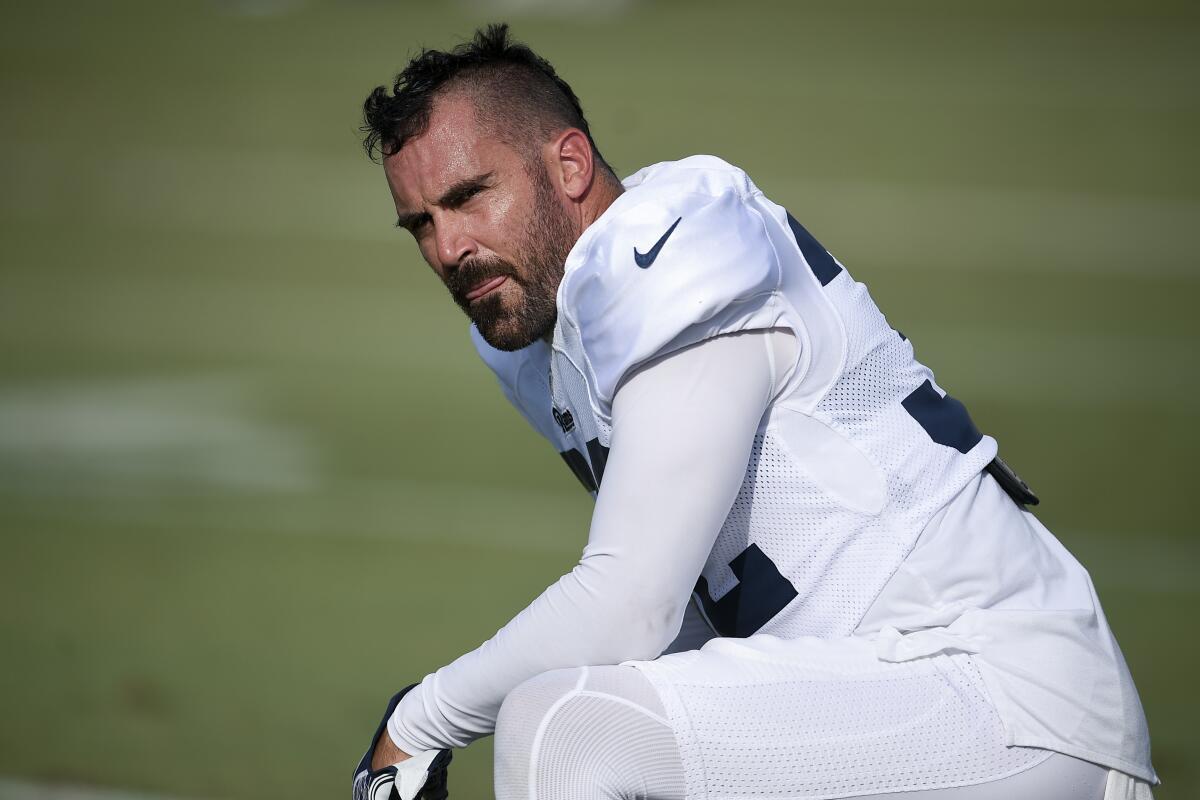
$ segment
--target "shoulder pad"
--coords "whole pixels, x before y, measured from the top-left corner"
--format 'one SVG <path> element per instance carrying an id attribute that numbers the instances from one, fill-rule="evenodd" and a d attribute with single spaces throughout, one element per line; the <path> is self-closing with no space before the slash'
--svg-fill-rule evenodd
<path id="1" fill-rule="evenodd" d="M 764 319 L 780 282 L 779 263 L 761 212 L 752 201 L 760 193 L 743 172 L 713 157 L 702 156 L 646 168 L 626 182 L 627 191 L 584 233 L 569 256 L 559 298 L 560 324 L 574 329 L 566 339 L 578 342 L 579 356 L 593 386 L 601 415 L 608 418 L 613 396 L 623 376 L 641 363 L 713 336 L 772 324 Z"/>
<path id="2" fill-rule="evenodd" d="M 475 326 L 471 324 L 470 333 L 473 344 L 483 360 L 494 373 L 505 395 L 513 406 L 522 414 L 533 428 L 557 447 L 559 446 L 557 431 L 554 427 L 548 383 L 550 349 L 547 343 L 540 340 L 520 350 L 509 352 L 496 349 L 485 341 Z"/>

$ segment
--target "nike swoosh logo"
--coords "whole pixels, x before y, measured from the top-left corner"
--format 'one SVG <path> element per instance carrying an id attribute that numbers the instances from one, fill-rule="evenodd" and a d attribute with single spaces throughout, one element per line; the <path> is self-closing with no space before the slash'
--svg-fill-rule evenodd
<path id="1" fill-rule="evenodd" d="M 657 257 L 664 244 L 678 225 L 682 218 L 680 216 L 646 254 L 639 253 L 634 247 L 634 258 L 638 267 L 645 269 L 650 267 Z"/>

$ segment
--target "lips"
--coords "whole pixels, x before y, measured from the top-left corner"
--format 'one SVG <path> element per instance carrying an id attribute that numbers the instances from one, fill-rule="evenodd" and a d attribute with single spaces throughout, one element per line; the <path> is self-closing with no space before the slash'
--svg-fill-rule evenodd
<path id="1" fill-rule="evenodd" d="M 493 291 L 502 285 L 508 280 L 508 276 L 501 275 L 486 280 L 474 286 L 465 296 L 468 301 L 474 301 L 484 296 Z"/>

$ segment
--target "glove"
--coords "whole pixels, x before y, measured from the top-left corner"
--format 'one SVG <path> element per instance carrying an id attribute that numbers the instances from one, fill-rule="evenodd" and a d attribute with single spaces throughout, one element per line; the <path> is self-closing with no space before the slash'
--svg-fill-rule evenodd
<path id="1" fill-rule="evenodd" d="M 417 684 L 412 684 L 392 697 L 366 752 L 356 768 L 353 780 L 353 800 L 448 800 L 447 771 L 452 755 L 450 750 L 432 750 L 413 755 L 410 759 L 375 771 L 371 770 L 371 760 L 380 737 L 385 734 L 388 721 L 402 697 Z"/>

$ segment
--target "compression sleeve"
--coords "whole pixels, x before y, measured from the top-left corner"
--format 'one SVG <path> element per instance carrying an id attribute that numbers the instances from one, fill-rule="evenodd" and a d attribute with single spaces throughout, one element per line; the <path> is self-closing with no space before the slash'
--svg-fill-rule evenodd
<path id="1" fill-rule="evenodd" d="M 581 561 L 485 643 L 431 674 L 404 697 L 387 725 L 395 745 L 411 754 L 434 748 L 461 747 L 493 732 L 501 702 L 517 685 L 547 670 L 656 658 L 678 633 L 691 592 L 742 483 L 754 436 L 777 385 L 772 336 L 795 341 L 789 333 L 757 331 L 712 338 L 646 364 L 623 382 L 614 397 L 611 448 Z"/>

